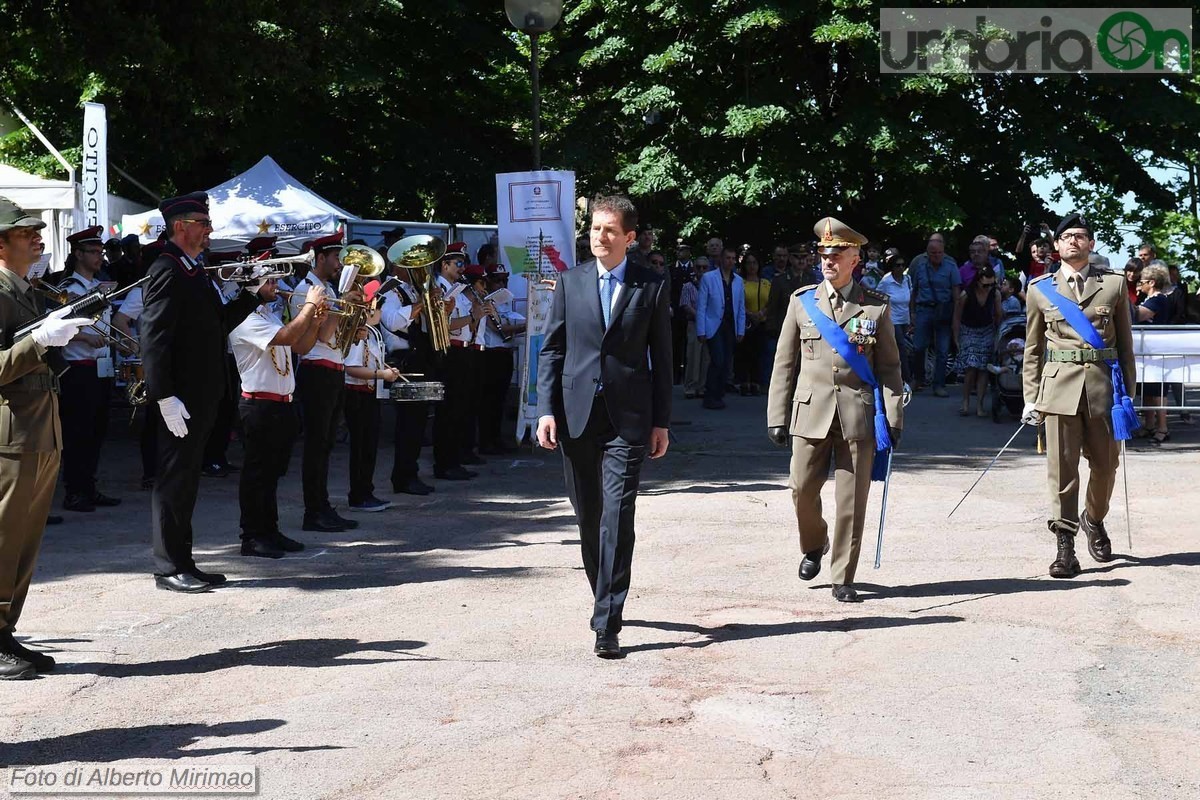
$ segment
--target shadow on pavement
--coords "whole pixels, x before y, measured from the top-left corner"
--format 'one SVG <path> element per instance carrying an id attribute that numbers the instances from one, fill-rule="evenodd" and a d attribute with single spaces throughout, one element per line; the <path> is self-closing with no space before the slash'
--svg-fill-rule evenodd
<path id="1" fill-rule="evenodd" d="M 396 661 L 429 660 L 407 652 L 425 646 L 425 642 L 410 640 L 364 642 L 354 639 L 300 639 L 221 649 L 216 652 L 177 659 L 126 664 L 115 663 L 79 662 L 62 665 L 59 672 L 75 674 L 94 674 L 99 676 L 121 678 L 212 673 L 224 669 L 246 666 L 263 667 L 300 667 L 315 668 L 381 664 Z M 343 657 L 366 652 L 375 652 L 410 656 L 406 658 L 389 658 Z"/>
<path id="2" fill-rule="evenodd" d="M 968 595 L 981 595 L 992 596 L 1024 592 L 1050 592 L 1084 588 L 1124 586 L 1131 583 L 1126 579 L 1074 580 L 1060 580 L 1047 577 L 1027 577 L 1023 578 L 1002 578 L 943 581 L 903 586 L 887 586 L 855 582 L 854 586 L 864 601 L 894 598 L 923 598 Z M 828 584 L 814 588 L 830 588 Z"/>
<path id="3" fill-rule="evenodd" d="M 648 489 L 643 488 L 639 490 L 639 496 L 649 496 L 675 494 L 711 494 L 732 492 L 747 493 L 784 490 L 788 489 L 788 485 L 781 483 L 735 483 L 731 482 L 718 485 L 702 485 L 682 486 L 674 485 Z M 574 521 L 573 515 L 569 520 Z"/>
<path id="4" fill-rule="evenodd" d="M 821 632 L 844 632 L 960 622 L 965 619 L 957 616 L 935 616 L 915 618 L 869 616 L 820 621 L 798 621 L 781 623 L 759 624 L 730 623 L 714 628 L 709 628 L 693 624 L 658 621 L 627 620 L 624 624 L 628 627 L 639 627 L 674 632 L 687 633 L 707 638 L 699 641 L 647 643 L 623 648 L 626 653 L 642 652 L 680 648 L 702 648 L 717 643 Z"/>
<path id="5" fill-rule="evenodd" d="M 257 719 L 210 724 L 192 723 L 152 725 L 115 728 L 104 728 L 25 742 L 5 744 L 3 751 L 3 766 L 18 765 L 47 765 L 65 762 L 114 762 L 129 759 L 175 759 L 225 755 L 256 755 L 272 751 L 301 752 L 344 749 L 333 745 L 281 747 L 261 746 L 239 746 L 195 748 L 190 746 L 206 738 L 254 735 L 284 727 L 286 721 L 275 719 Z"/>
<path id="6" fill-rule="evenodd" d="M 1116 563 L 1111 563 L 1105 566 L 1085 569 L 1083 573 L 1104 573 L 1123 568 L 1142 566 L 1158 567 L 1167 566 L 1200 566 L 1200 552 L 1184 552 L 1145 557 L 1113 553 L 1113 558 Z"/>

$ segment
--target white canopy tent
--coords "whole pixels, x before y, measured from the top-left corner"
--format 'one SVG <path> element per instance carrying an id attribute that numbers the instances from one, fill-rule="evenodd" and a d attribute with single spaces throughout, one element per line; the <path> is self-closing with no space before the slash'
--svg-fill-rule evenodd
<path id="1" fill-rule="evenodd" d="M 50 272 L 63 270 L 68 249 L 65 238 L 83 227 L 83 214 L 78 209 L 78 185 L 66 180 L 52 180 L 29 174 L 8 165 L 0 165 L 0 196 L 6 197 L 26 210 L 39 216 L 47 225 L 43 232 L 46 250 L 50 257 Z M 108 195 L 110 221 L 124 215 L 144 212 L 148 207 L 114 195 Z"/>
<path id="2" fill-rule="evenodd" d="M 212 250 L 239 249 L 256 236 L 278 236 L 277 247 L 284 253 L 297 253 L 305 241 L 334 233 L 339 229 L 342 220 L 359 219 L 317 195 L 285 171 L 271 157 L 266 156 L 246 172 L 208 190 L 211 216 L 213 220 Z M 122 221 L 122 231 L 137 234 L 144 243 L 155 240 L 165 228 L 161 214 L 156 209 L 146 213 L 125 216 Z"/>

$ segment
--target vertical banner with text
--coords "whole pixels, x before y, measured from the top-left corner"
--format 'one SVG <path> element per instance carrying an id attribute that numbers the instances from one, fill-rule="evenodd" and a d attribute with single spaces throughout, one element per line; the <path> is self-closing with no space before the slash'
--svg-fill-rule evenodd
<path id="1" fill-rule="evenodd" d="M 574 266 L 575 244 L 575 173 L 568 171 L 539 171 L 497 174 L 498 257 L 513 275 L 524 275 L 528 285 L 527 330 L 519 358 L 519 403 L 516 435 L 519 442 L 537 422 L 537 373 L 538 359 L 550 307 L 550 285 L 543 282 Z"/>
<path id="2" fill-rule="evenodd" d="M 81 196 L 80 201 L 85 227 L 100 225 L 106 235 L 110 234 L 109 225 L 107 175 L 107 131 L 106 110 L 104 104 L 84 103 L 83 151 L 80 188 Z"/>

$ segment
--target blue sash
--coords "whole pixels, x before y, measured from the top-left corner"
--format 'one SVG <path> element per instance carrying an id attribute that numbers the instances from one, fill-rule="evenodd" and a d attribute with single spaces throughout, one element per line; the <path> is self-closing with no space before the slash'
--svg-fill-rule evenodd
<path id="1" fill-rule="evenodd" d="M 1034 284 L 1051 305 L 1063 314 L 1065 320 L 1092 349 L 1100 350 L 1105 348 L 1105 344 L 1100 334 L 1077 303 L 1060 294 L 1053 284 L 1053 277 L 1039 281 Z M 1132 438 L 1132 433 L 1137 427 L 1137 415 L 1131 399 L 1128 395 L 1119 361 L 1115 359 L 1105 359 L 1110 368 L 1111 382 L 1113 389 L 1112 420 L 1114 437 L 1118 442 Z"/>
<path id="2" fill-rule="evenodd" d="M 875 413 L 874 422 L 876 446 L 876 455 L 872 471 L 872 480 L 884 480 L 886 476 L 886 454 L 892 447 L 881 387 L 874 375 L 866 357 L 849 339 L 844 330 L 833 320 L 822 312 L 817 306 L 814 290 L 799 294 L 802 304 L 823 339 L 846 361 L 857 376 L 874 391 Z"/>

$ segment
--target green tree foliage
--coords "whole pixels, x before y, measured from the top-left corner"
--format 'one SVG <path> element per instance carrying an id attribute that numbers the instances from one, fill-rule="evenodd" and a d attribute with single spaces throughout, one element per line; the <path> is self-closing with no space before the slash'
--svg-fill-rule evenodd
<path id="1" fill-rule="evenodd" d="M 880 75 L 877 0 L 567 0 L 563 23 L 542 39 L 544 164 L 577 171 L 581 193 L 627 190 L 668 237 L 720 235 L 734 243 L 805 239 L 814 220 L 832 212 L 869 234 L 913 249 L 930 229 L 944 229 L 960 250 L 976 232 L 994 232 L 1011 245 L 1023 223 L 1054 217 L 1031 187 L 1031 175 L 1062 173 L 1110 246 L 1124 226 L 1196 249 L 1195 131 L 1200 127 L 1200 99 L 1194 77 Z M 0 89 L 61 145 L 79 141 L 82 99 L 104 102 L 110 110 L 110 160 L 162 193 L 216 184 L 268 154 L 333 201 L 370 216 L 489 220 L 494 216 L 493 173 L 529 168 L 529 40 L 509 28 L 501 0 L 290 0 L 197 0 L 184 6 L 152 0 L 35 3 L 0 0 L 7 33 L 0 40 Z M 55 168 L 29 136 L 20 134 L 0 142 L 0 158 L 49 173 Z M 1174 164 L 1179 180 L 1156 181 L 1154 168 Z M 1138 215 L 1126 220 L 1120 197 L 1137 201 Z"/>

